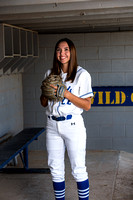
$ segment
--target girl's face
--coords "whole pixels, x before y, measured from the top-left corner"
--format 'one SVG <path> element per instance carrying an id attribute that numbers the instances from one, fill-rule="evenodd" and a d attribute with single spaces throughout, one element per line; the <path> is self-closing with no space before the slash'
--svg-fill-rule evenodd
<path id="1" fill-rule="evenodd" d="M 68 65 L 68 64 L 70 60 L 70 50 L 68 45 L 67 42 L 64 41 L 64 42 L 59 43 L 59 44 L 56 50 L 56 55 L 59 62 L 61 62 L 62 65 Z"/>

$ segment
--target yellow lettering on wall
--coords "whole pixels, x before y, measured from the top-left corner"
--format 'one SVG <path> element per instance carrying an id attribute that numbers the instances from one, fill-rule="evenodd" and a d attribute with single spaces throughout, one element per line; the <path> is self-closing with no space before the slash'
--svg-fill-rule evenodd
<path id="1" fill-rule="evenodd" d="M 122 101 L 121 99 L 121 104 L 123 104 L 126 100 L 126 96 L 124 92 L 121 92 L 121 97 Z"/>
<path id="2" fill-rule="evenodd" d="M 114 104 L 114 100 L 110 103 L 113 104 Z"/>
<path id="3" fill-rule="evenodd" d="M 94 97 L 91 100 L 91 104 L 104 105 L 104 104 L 107 105 L 120 105 L 125 103 L 126 101 L 126 96 L 125 92 L 121 91 L 94 91 L 96 92 L 92 92 L 94 93 Z M 131 102 L 133 102 L 133 92 L 131 95 Z"/>
<path id="4" fill-rule="evenodd" d="M 106 96 L 106 100 L 105 104 L 110 104 L 110 93 L 112 92 L 105 92 Z"/>
<path id="5" fill-rule="evenodd" d="M 99 91 L 101 92 L 98 92 L 98 104 L 103 104 L 103 92 Z"/>
<path id="6" fill-rule="evenodd" d="M 131 102 L 133 102 L 133 92 L 131 95 Z"/>
<path id="7" fill-rule="evenodd" d="M 116 98 L 115 104 L 120 104 L 120 92 L 118 91 L 115 92 Z"/>

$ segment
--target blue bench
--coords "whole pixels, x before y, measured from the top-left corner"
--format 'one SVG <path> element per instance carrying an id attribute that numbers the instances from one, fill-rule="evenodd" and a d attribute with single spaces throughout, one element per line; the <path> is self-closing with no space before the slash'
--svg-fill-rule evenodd
<path id="1" fill-rule="evenodd" d="M 28 157 L 28 147 L 33 141 L 38 139 L 38 137 L 46 130 L 43 128 L 26 128 L 17 134 L 6 142 L 0 145 L 0 172 L 11 173 L 50 173 L 49 168 L 29 168 Z M 13 168 L 6 167 L 8 163 L 14 159 L 19 154 L 23 164 L 23 168 L 17 168 L 13 167 Z"/>

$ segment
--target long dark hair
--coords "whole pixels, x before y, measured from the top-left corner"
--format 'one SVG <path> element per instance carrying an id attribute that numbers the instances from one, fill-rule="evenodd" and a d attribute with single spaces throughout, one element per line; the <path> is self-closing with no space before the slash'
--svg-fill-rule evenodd
<path id="1" fill-rule="evenodd" d="M 57 75 L 59 75 L 61 72 L 61 63 L 57 60 L 56 51 L 58 47 L 59 43 L 63 42 L 67 42 L 68 45 L 70 50 L 70 60 L 68 66 L 68 71 L 66 81 L 70 81 L 70 79 L 72 83 L 73 82 L 75 78 L 77 70 L 77 65 L 78 67 L 77 60 L 76 50 L 75 46 L 71 40 L 67 38 L 62 38 L 64 39 L 61 39 L 56 43 L 54 53 L 53 63 L 53 67 L 51 73 Z"/>

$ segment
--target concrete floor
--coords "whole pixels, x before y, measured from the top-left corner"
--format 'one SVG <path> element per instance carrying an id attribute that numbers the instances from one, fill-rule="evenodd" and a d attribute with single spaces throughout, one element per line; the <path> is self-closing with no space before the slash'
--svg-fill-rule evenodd
<path id="1" fill-rule="evenodd" d="M 90 186 L 90 200 L 133 200 L 133 154 L 128 153 L 124 152 L 112 151 L 87 151 L 87 166 L 89 174 Z M 11 200 L 9 199 L 18 200 L 54 200 L 53 188 L 52 187 L 51 174 L 6 174 L 0 173 L 0 200 Z M 78 200 L 76 184 L 71 174 L 70 164 L 66 155 L 66 200 Z M 47 159 L 46 152 L 38 151 L 31 151 L 29 157 L 30 167 L 47 167 Z"/>

